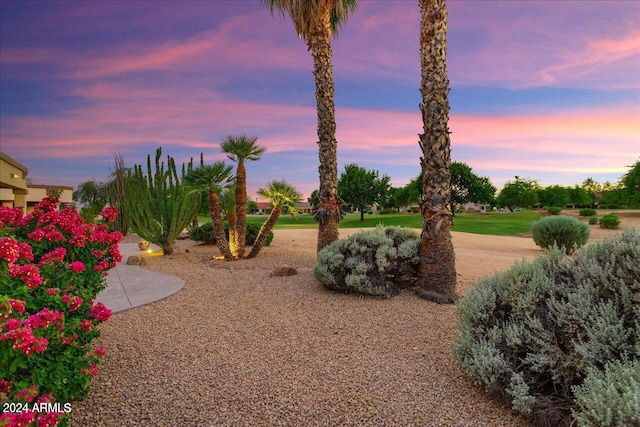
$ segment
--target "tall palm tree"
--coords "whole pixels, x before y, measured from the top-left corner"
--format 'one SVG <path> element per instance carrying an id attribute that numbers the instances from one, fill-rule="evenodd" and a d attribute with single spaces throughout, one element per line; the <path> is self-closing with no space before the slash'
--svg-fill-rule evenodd
<path id="1" fill-rule="evenodd" d="M 244 254 L 246 238 L 246 202 L 247 198 L 246 191 L 246 172 L 245 161 L 258 161 L 266 149 L 257 145 L 257 138 L 242 135 L 238 137 L 230 136 L 225 137 L 221 143 L 222 151 L 226 153 L 229 159 L 237 164 L 235 188 L 236 214 L 236 225 L 234 234 L 230 231 L 230 237 L 235 236 L 230 241 L 230 247 L 232 255 L 236 259 L 243 258 Z"/>
<path id="2" fill-rule="evenodd" d="M 216 244 L 220 252 L 228 260 L 233 259 L 225 234 L 220 211 L 220 203 L 218 193 L 231 178 L 231 173 L 232 167 L 224 164 L 225 163 L 220 161 L 209 165 L 202 165 L 189 171 L 184 180 L 191 186 L 204 191 L 208 191 L 209 199 L 209 208 L 212 225 L 216 240 Z"/>
<path id="3" fill-rule="evenodd" d="M 253 247 L 247 258 L 252 258 L 256 256 L 264 245 L 269 234 L 276 223 L 281 213 L 290 214 L 294 215 L 298 213 L 298 205 L 302 199 L 301 195 L 292 185 L 285 181 L 273 181 L 268 184 L 267 188 L 261 188 L 257 191 L 260 196 L 264 197 L 270 201 L 273 207 L 269 216 L 261 228 Z"/>
<path id="4" fill-rule="evenodd" d="M 426 297 L 442 301 L 454 299 L 456 280 L 455 256 L 450 231 L 452 223 L 450 170 L 450 133 L 448 125 L 449 102 L 448 100 L 449 86 L 446 64 L 446 51 L 447 13 L 445 0 L 419 0 L 421 15 L 420 35 L 421 83 L 422 103 L 420 107 L 422 113 L 424 134 L 420 134 L 422 181 L 421 211 L 423 216 L 421 239 L 419 281 Z"/>
<path id="5" fill-rule="evenodd" d="M 332 33 L 345 23 L 349 13 L 356 9 L 356 0 L 263 0 L 263 3 L 269 6 L 272 12 L 276 9 L 283 15 L 287 13 L 291 18 L 299 36 L 304 39 L 313 57 L 317 108 L 319 148 L 319 202 L 315 211 L 315 218 L 319 222 L 317 251 L 339 238 L 338 223 L 342 217 L 341 205 L 337 193 L 337 149 L 334 94 L 331 59 L 332 53 L 330 38 Z"/>

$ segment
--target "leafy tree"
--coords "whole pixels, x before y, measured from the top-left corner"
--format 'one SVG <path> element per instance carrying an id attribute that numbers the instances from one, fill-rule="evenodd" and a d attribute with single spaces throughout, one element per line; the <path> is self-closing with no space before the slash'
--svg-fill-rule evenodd
<path id="1" fill-rule="evenodd" d="M 601 204 L 606 194 L 616 189 L 616 186 L 607 181 L 601 184 L 594 180 L 593 178 L 589 177 L 582 182 L 582 188 L 586 191 L 588 195 L 592 200 L 595 206 Z"/>
<path id="2" fill-rule="evenodd" d="M 584 188 L 575 185 L 574 187 L 569 189 L 570 195 L 570 203 L 576 207 L 586 207 L 592 205 L 593 201 L 589 196 L 587 192 Z"/>
<path id="3" fill-rule="evenodd" d="M 623 193 L 625 201 L 624 204 L 631 208 L 640 208 L 640 160 L 631 166 L 629 171 L 621 178 L 621 182 L 624 187 Z"/>
<path id="4" fill-rule="evenodd" d="M 378 171 L 372 170 L 368 170 L 355 164 L 349 164 L 345 166 L 345 171 L 340 177 L 338 184 L 338 191 L 339 197 L 347 203 L 357 207 L 360 211 L 360 220 L 364 222 L 364 210 L 381 199 L 388 191 L 390 178 L 385 175 L 381 178 L 378 177 Z"/>
<path id="5" fill-rule="evenodd" d="M 409 206 L 420 203 L 420 198 L 422 182 L 421 175 L 411 180 L 408 184 L 401 188 L 397 189 L 394 195 L 394 207 L 399 208 L 406 206 Z"/>
<path id="6" fill-rule="evenodd" d="M 231 179 L 231 173 L 232 167 L 224 164 L 225 163 L 220 161 L 210 165 L 202 165 L 192 170 L 186 175 L 185 180 L 191 187 L 208 192 L 209 202 L 209 209 L 211 221 L 218 248 L 223 256 L 228 260 L 234 259 L 230 251 L 223 224 L 220 211 L 220 202 L 218 193 Z"/>
<path id="7" fill-rule="evenodd" d="M 508 181 L 506 182 L 497 199 L 498 206 L 508 208 L 512 211 L 517 207 L 526 208 L 530 208 L 539 203 L 538 195 L 537 192 L 540 187 L 537 181 L 516 176 L 514 182 Z"/>
<path id="8" fill-rule="evenodd" d="M 247 212 L 253 212 L 257 211 L 258 207 L 257 202 L 248 197 L 247 200 L 246 204 L 247 206 Z"/>
<path id="9" fill-rule="evenodd" d="M 232 228 L 230 223 L 230 250 L 235 259 L 243 258 L 244 254 L 246 237 L 246 202 L 247 198 L 246 187 L 246 172 L 245 161 L 258 161 L 266 149 L 256 144 L 257 138 L 244 135 L 238 137 L 230 136 L 226 137 L 221 143 L 222 150 L 227 154 L 228 158 L 237 164 L 235 190 L 235 199 L 236 227 L 234 227 L 235 232 L 232 233 Z"/>
<path id="10" fill-rule="evenodd" d="M 491 204 L 495 203 L 495 195 L 496 189 L 492 184 L 489 178 L 476 175 L 466 163 L 458 162 L 452 162 L 450 167 L 451 177 L 451 199 L 453 204 L 463 205 L 470 202 Z M 452 205 L 451 212 L 455 212 Z"/>
<path id="11" fill-rule="evenodd" d="M 541 206 L 550 207 L 554 206 L 557 207 L 563 207 L 571 202 L 571 194 L 568 188 L 557 185 L 552 185 L 540 190 L 538 193 L 539 202 Z"/>
<path id="12" fill-rule="evenodd" d="M 95 217 L 99 214 L 108 202 L 107 189 L 107 184 L 103 182 L 97 182 L 95 179 L 81 183 L 78 187 L 77 190 L 72 193 L 72 199 L 85 205 L 80 210 L 80 215 L 87 221 L 94 221 Z"/>
<path id="13" fill-rule="evenodd" d="M 198 193 L 184 183 L 177 173 L 174 159 L 168 155 L 166 169 L 164 162 L 159 162 L 163 151 L 159 147 L 156 152 L 155 163 L 156 168 L 152 169 L 150 156 L 147 157 L 147 174 L 143 173 L 141 165 L 135 165 L 133 171 L 126 180 L 126 188 L 127 208 L 133 229 L 143 238 L 161 247 L 165 255 L 172 254 L 175 240 L 189 224 L 197 208 L 197 201 Z"/>
<path id="14" fill-rule="evenodd" d="M 310 196 L 307 200 L 314 209 L 318 206 L 319 202 L 318 194 L 318 190 L 314 190 L 310 195 Z"/>
<path id="15" fill-rule="evenodd" d="M 446 64 L 447 40 L 447 13 L 445 0 L 418 0 L 421 11 L 420 38 L 421 86 L 422 101 L 420 105 L 424 133 L 419 135 L 419 143 L 422 153 L 421 162 L 422 184 L 421 210 L 423 217 L 423 224 L 421 236 L 419 283 L 424 297 L 438 301 L 452 301 L 457 279 L 454 250 L 450 230 L 452 226 L 450 160 L 449 102 L 448 98 L 449 82 Z"/>
<path id="16" fill-rule="evenodd" d="M 276 223 L 281 213 L 295 215 L 298 211 L 298 205 L 302 199 L 301 194 L 292 185 L 285 181 L 273 181 L 268 184 L 267 188 L 261 188 L 257 191 L 260 196 L 264 197 L 270 201 L 273 207 L 269 216 L 261 228 L 257 238 L 247 258 L 252 258 L 256 256 L 264 245 L 270 232 Z"/>
<path id="17" fill-rule="evenodd" d="M 272 12 L 276 9 L 283 15 L 287 14 L 291 17 L 297 33 L 305 42 L 313 57 L 316 94 L 318 126 L 317 127 L 319 151 L 319 202 L 315 210 L 314 216 L 319 223 L 317 251 L 339 238 L 338 224 L 342 216 L 341 204 L 337 192 L 338 171 L 334 91 L 332 64 L 331 34 L 336 32 L 340 26 L 346 22 L 347 16 L 356 9 L 356 0 L 312 0 L 308 1 L 294 0 L 263 0 L 263 3 L 269 6 Z"/>

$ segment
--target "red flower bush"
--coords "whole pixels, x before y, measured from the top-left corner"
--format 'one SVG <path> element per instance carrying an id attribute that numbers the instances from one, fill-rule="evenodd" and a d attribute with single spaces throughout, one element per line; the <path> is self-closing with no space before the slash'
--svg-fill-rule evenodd
<path id="1" fill-rule="evenodd" d="M 24 216 L 20 208 L 0 207 L 0 402 L 22 410 L 13 412 L 3 412 L 0 416 L 0 425 L 68 425 L 70 414 L 64 411 L 38 411 L 34 405 L 49 405 L 59 401 L 65 405 L 53 408 L 70 408 L 70 402 L 82 400 L 88 392 L 91 378 L 98 374 L 98 363 L 105 352 L 102 348 L 92 349 L 91 342 L 100 335 L 96 326 L 110 318 L 111 311 L 101 303 L 94 303 L 95 296 L 106 287 L 105 274 L 122 259 L 117 246 L 122 237 L 118 232 L 108 232 L 107 225 L 86 224 L 75 210 L 67 207 L 58 210 L 59 200 L 53 196 L 42 200 L 31 214 Z M 105 220 L 112 221 L 118 214 L 117 209 L 109 207 L 101 214 Z"/>

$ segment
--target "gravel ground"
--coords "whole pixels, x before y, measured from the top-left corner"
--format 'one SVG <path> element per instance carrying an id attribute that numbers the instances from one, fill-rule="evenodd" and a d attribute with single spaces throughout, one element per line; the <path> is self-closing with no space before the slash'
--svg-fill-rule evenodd
<path id="1" fill-rule="evenodd" d="M 334 293 L 325 289 L 313 279 L 315 230 L 277 230 L 272 246 L 266 247 L 256 259 L 231 262 L 210 259 L 218 253 L 215 247 L 179 240 L 174 256 L 148 258 L 146 269 L 176 275 L 186 280 L 185 288 L 167 299 L 113 315 L 111 321 L 101 325 L 102 335 L 98 342 L 107 351 L 87 398 L 74 406 L 74 426 L 152 425 L 157 426 L 364 426 L 527 426 L 527 422 L 473 384 L 457 365 L 450 351 L 456 331 L 455 307 L 422 301 L 409 292 L 387 300 Z M 477 245 L 491 252 L 495 246 L 485 238 L 474 238 L 467 246 L 476 258 L 457 255 L 463 293 L 487 266 L 500 270 L 519 258 L 536 253 L 531 239 L 510 238 L 514 248 L 505 259 L 487 263 Z M 284 263 L 296 267 L 300 274 L 288 277 L 270 277 L 270 271 Z M 456 233 L 453 243 L 463 242 Z"/>

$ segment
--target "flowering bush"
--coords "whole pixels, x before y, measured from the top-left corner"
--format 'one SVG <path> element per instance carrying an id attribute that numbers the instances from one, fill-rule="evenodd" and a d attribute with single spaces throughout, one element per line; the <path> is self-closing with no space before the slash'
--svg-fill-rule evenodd
<path id="1" fill-rule="evenodd" d="M 105 275 L 121 258 L 117 243 L 123 238 L 119 232 L 107 232 L 107 225 L 85 224 L 75 209 L 68 208 L 58 209 L 58 198 L 50 197 L 42 200 L 29 215 L 24 216 L 20 208 L 0 207 L 0 402 L 11 411 L 0 414 L 0 425 L 67 425 L 70 402 L 82 400 L 88 394 L 90 379 L 98 373 L 97 365 L 104 352 L 101 348 L 92 349 L 91 341 L 99 336 L 98 324 L 109 319 L 111 312 L 101 303 L 94 303 L 95 295 L 106 287 Z M 104 218 L 111 219 L 118 213 L 108 206 L 103 213 Z"/>

